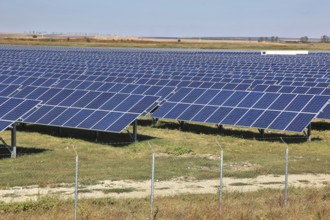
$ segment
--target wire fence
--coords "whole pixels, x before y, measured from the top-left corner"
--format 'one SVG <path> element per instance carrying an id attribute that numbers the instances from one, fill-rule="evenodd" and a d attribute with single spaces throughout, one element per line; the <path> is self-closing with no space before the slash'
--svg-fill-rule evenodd
<path id="1" fill-rule="evenodd" d="M 264 156 L 256 151 L 255 158 L 246 158 L 241 154 L 238 159 L 231 153 L 232 149 L 222 147 L 220 142 L 216 141 L 215 147 L 219 148 L 219 154 L 215 155 L 207 154 L 197 154 L 186 150 L 182 147 L 177 147 L 175 152 L 170 153 L 158 152 L 149 143 L 150 154 L 138 156 L 130 163 L 132 155 L 122 154 L 119 161 L 106 161 L 100 154 L 97 160 L 89 161 L 85 152 L 82 157 L 71 144 L 58 151 L 61 161 L 46 155 L 34 155 L 33 164 L 19 164 L 11 163 L 10 170 L 2 169 L 0 184 L 4 187 L 0 190 L 2 202 L 18 202 L 33 199 L 37 199 L 43 196 L 53 196 L 66 199 L 71 199 L 75 200 L 73 210 L 75 220 L 79 215 L 79 200 L 83 198 L 150 198 L 150 219 L 155 218 L 155 207 L 157 203 L 157 197 L 190 194 L 217 194 L 219 201 L 219 212 L 221 213 L 226 200 L 223 200 L 223 196 L 231 192 L 247 192 L 267 188 L 279 189 L 283 194 L 283 203 L 285 208 L 289 202 L 289 185 L 295 183 L 290 181 L 289 164 L 299 159 L 299 155 L 290 155 L 290 146 L 286 143 L 296 140 L 281 138 L 271 140 L 281 142 L 281 147 L 274 152 L 267 152 L 268 157 L 277 158 L 268 164 L 266 158 L 258 158 Z M 31 157 L 31 152 L 26 153 L 20 149 L 17 155 Z M 103 164 L 103 168 L 95 166 L 95 162 Z M 3 153 L 1 157 L 10 157 L 10 154 Z M 254 162 L 256 157 L 263 165 Z M 305 181 L 301 179 L 297 183 L 301 185 Z M 90 155 L 94 150 L 90 149 Z"/>

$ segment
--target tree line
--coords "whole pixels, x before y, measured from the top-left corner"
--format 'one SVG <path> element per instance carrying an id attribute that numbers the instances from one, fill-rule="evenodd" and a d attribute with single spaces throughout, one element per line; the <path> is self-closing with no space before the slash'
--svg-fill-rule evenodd
<path id="1" fill-rule="evenodd" d="M 260 37 L 258 38 L 258 42 L 280 42 L 280 38 L 277 36 L 272 36 L 270 37 Z M 322 43 L 330 43 L 330 37 L 326 35 L 322 35 L 324 36 L 321 36 L 320 41 Z M 308 36 L 303 36 L 301 37 L 300 38 L 300 42 L 304 43 L 308 43 L 310 40 Z"/>

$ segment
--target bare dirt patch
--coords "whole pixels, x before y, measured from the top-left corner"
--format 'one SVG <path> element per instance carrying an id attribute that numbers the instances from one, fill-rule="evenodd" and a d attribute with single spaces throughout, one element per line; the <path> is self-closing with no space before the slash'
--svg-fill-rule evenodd
<path id="1" fill-rule="evenodd" d="M 147 198 L 150 194 L 150 181 L 135 181 L 125 180 L 117 181 L 105 180 L 93 185 L 85 185 L 79 187 L 79 198 L 102 198 L 106 197 L 123 198 Z M 219 181 L 218 179 L 206 180 L 196 180 L 184 178 L 178 178 L 166 181 L 155 181 L 155 196 L 172 196 L 182 194 L 206 194 L 215 193 L 218 191 Z M 0 201 L 7 202 L 18 202 L 30 200 L 35 200 L 43 196 L 57 196 L 61 198 L 73 198 L 74 190 L 73 184 L 60 184 L 56 187 L 53 186 L 41 187 L 35 185 L 26 187 L 21 187 L 17 186 L 0 190 Z M 242 192 L 255 191 L 266 188 L 279 189 L 284 189 L 284 176 L 264 175 L 253 178 L 224 178 L 224 191 L 237 191 Z M 302 174 L 300 175 L 289 175 L 289 185 L 296 187 L 324 187 L 330 184 L 330 174 Z"/>

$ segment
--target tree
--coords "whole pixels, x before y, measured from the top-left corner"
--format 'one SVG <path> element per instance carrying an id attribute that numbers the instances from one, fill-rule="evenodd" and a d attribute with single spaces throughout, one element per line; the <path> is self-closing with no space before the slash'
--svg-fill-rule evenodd
<path id="1" fill-rule="evenodd" d="M 304 36 L 300 38 L 300 41 L 303 43 L 308 43 L 309 39 L 307 36 Z"/>
<path id="2" fill-rule="evenodd" d="M 330 41 L 330 37 L 326 35 L 323 35 L 321 38 L 321 42 L 324 43 L 329 43 Z"/>
<path id="3" fill-rule="evenodd" d="M 258 40 L 258 42 L 264 42 L 264 37 L 259 37 Z"/>

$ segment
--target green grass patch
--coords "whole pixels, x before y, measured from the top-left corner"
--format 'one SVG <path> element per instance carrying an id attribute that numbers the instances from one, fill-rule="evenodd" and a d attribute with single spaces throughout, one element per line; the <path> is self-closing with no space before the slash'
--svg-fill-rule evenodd
<path id="1" fill-rule="evenodd" d="M 276 184 L 280 185 L 278 184 L 284 184 L 284 182 L 276 181 L 271 181 L 269 182 L 265 182 L 260 184 L 267 185 L 278 185 Z"/>
<path id="2" fill-rule="evenodd" d="M 162 121 L 154 127 L 150 127 L 151 122 L 149 118 L 139 120 L 139 143 L 129 143 L 130 139 L 126 133 L 118 134 L 100 133 L 99 143 L 95 143 L 94 132 L 69 129 L 63 129 L 61 138 L 57 136 L 57 130 L 51 127 L 29 126 L 17 132 L 18 158 L 12 160 L 6 148 L 0 148 L 0 162 L 0 188 L 35 185 L 54 187 L 60 185 L 73 184 L 75 180 L 75 159 L 74 146 L 79 156 L 79 185 L 86 185 L 96 184 L 103 180 L 136 180 L 140 181 L 151 180 L 151 167 L 152 151 L 156 152 L 155 167 L 155 179 L 159 181 L 176 178 L 195 179 L 215 179 L 219 177 L 219 162 L 220 148 L 216 142 L 218 142 L 224 150 L 224 177 L 248 178 L 260 175 L 284 175 L 285 153 L 285 145 L 278 139 L 282 135 L 289 144 L 290 159 L 296 156 L 305 158 L 289 163 L 289 174 L 320 173 L 329 174 L 330 160 L 330 129 L 326 130 L 326 123 L 313 123 L 314 128 L 313 135 L 318 138 L 310 142 L 297 138 L 291 133 L 281 133 L 277 132 L 265 135 L 271 139 L 263 141 L 255 139 L 258 135 L 257 130 L 243 128 L 225 127 L 224 135 L 219 136 L 218 129 L 213 126 L 205 124 L 186 124 L 185 131 L 179 131 L 177 123 L 170 121 Z M 248 160 L 249 164 L 258 164 L 252 169 L 245 169 L 238 166 L 232 169 L 225 164 L 245 164 Z M 1 136 L 10 143 L 10 131 L 4 131 Z"/>
<path id="3" fill-rule="evenodd" d="M 129 188 L 116 188 L 108 189 L 104 189 L 100 190 L 105 194 L 114 193 L 120 194 L 121 193 L 127 193 L 132 192 L 137 190 L 135 188 L 131 188 L 131 187 Z"/>
<path id="4" fill-rule="evenodd" d="M 247 186 L 252 185 L 252 184 L 241 182 L 238 182 L 229 184 L 231 186 Z"/>

